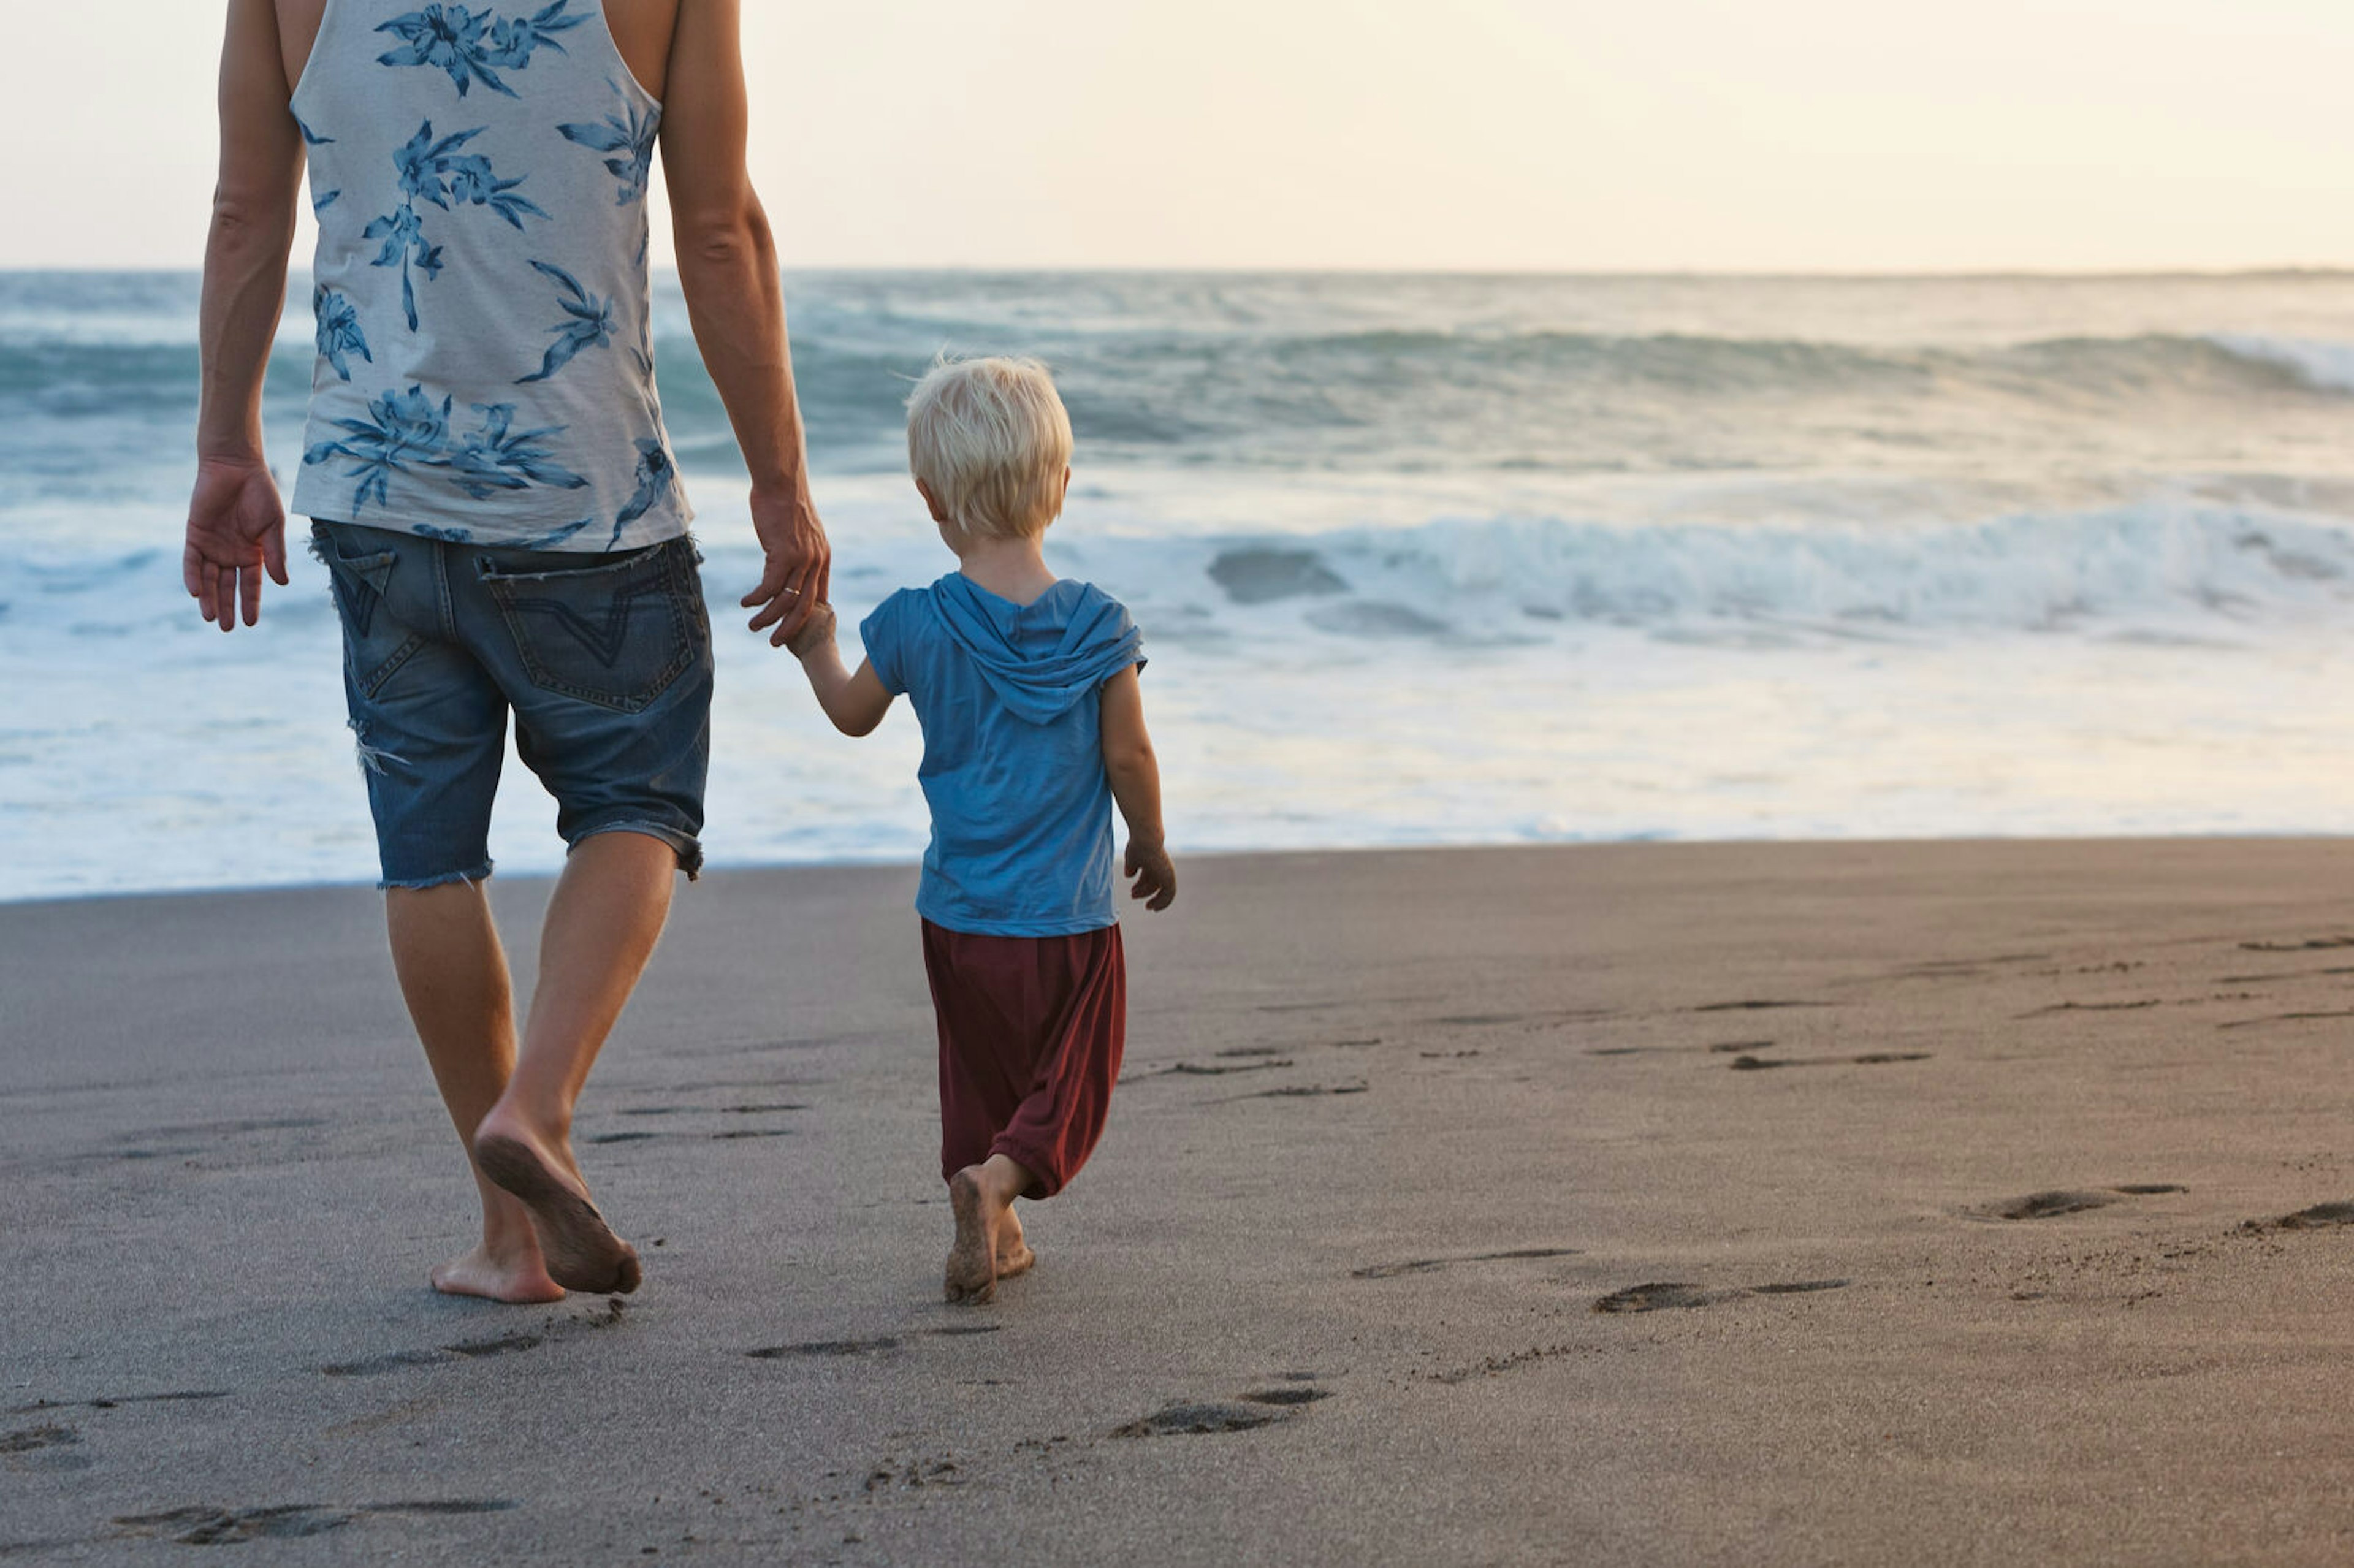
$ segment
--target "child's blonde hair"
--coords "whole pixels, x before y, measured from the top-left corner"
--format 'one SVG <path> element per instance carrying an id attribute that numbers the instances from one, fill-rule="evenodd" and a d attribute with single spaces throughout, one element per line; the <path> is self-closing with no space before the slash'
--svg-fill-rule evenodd
<path id="1" fill-rule="evenodd" d="M 927 486 L 938 507 L 968 536 L 1009 538 L 1041 534 L 1059 514 L 1073 448 L 1071 423 L 1046 366 L 1026 356 L 955 360 L 944 355 L 915 387 L 908 399 L 908 444 L 912 473 Z"/>

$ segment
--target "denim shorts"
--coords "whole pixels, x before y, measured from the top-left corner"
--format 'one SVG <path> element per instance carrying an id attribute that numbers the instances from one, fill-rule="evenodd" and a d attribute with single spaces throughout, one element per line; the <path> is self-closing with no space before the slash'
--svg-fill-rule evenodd
<path id="1" fill-rule="evenodd" d="M 343 629 L 347 703 L 375 820 L 384 888 L 420 888 L 489 876 L 488 832 L 512 710 L 517 753 L 558 802 L 557 831 L 569 847 L 601 832 L 635 832 L 668 843 L 690 878 L 699 873 L 714 672 L 712 640 L 694 544 L 688 538 L 612 555 L 546 552 L 442 541 L 343 523 L 315 522 L 313 550 L 329 568 Z"/>

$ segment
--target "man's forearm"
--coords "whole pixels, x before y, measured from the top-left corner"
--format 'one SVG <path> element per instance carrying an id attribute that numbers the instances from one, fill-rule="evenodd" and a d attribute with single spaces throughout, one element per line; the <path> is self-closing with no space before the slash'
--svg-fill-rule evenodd
<path id="1" fill-rule="evenodd" d="M 262 451 L 261 400 L 269 361 L 283 304 L 290 248 L 294 235 L 293 209 L 271 210 L 275 203 L 251 207 L 217 197 L 207 242 L 201 305 L 202 384 L 197 440 L 199 460 L 260 459 Z"/>
<path id="2" fill-rule="evenodd" d="M 679 236 L 679 270 L 693 327 L 708 373 L 726 408 L 756 493 L 807 493 L 802 429 L 791 369 L 779 261 L 769 227 L 757 199 L 748 197 L 742 207 Z"/>

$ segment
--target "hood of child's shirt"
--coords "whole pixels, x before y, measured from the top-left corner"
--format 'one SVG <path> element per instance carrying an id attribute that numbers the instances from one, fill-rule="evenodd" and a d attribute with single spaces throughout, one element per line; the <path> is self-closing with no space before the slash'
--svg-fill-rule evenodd
<path id="1" fill-rule="evenodd" d="M 1124 606 L 1091 585 L 1065 579 L 1030 605 L 1021 607 L 981 588 L 959 573 L 951 573 L 935 585 L 935 602 L 952 638 L 973 658 L 988 683 L 1012 712 L 1027 722 L 1043 725 L 1054 722 L 1122 669 L 1142 663 L 1140 634 Z"/>

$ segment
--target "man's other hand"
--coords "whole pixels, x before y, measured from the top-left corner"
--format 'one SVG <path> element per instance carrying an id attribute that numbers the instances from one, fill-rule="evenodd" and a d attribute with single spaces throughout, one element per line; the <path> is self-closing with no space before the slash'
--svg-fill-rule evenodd
<path id="1" fill-rule="evenodd" d="M 201 459 L 187 518 L 184 560 L 184 584 L 198 603 L 202 617 L 226 632 L 233 630 L 241 609 L 244 625 L 253 627 L 259 620 L 264 570 L 281 588 L 289 583 L 286 560 L 285 514 L 275 482 L 263 461 L 252 459 Z"/>

